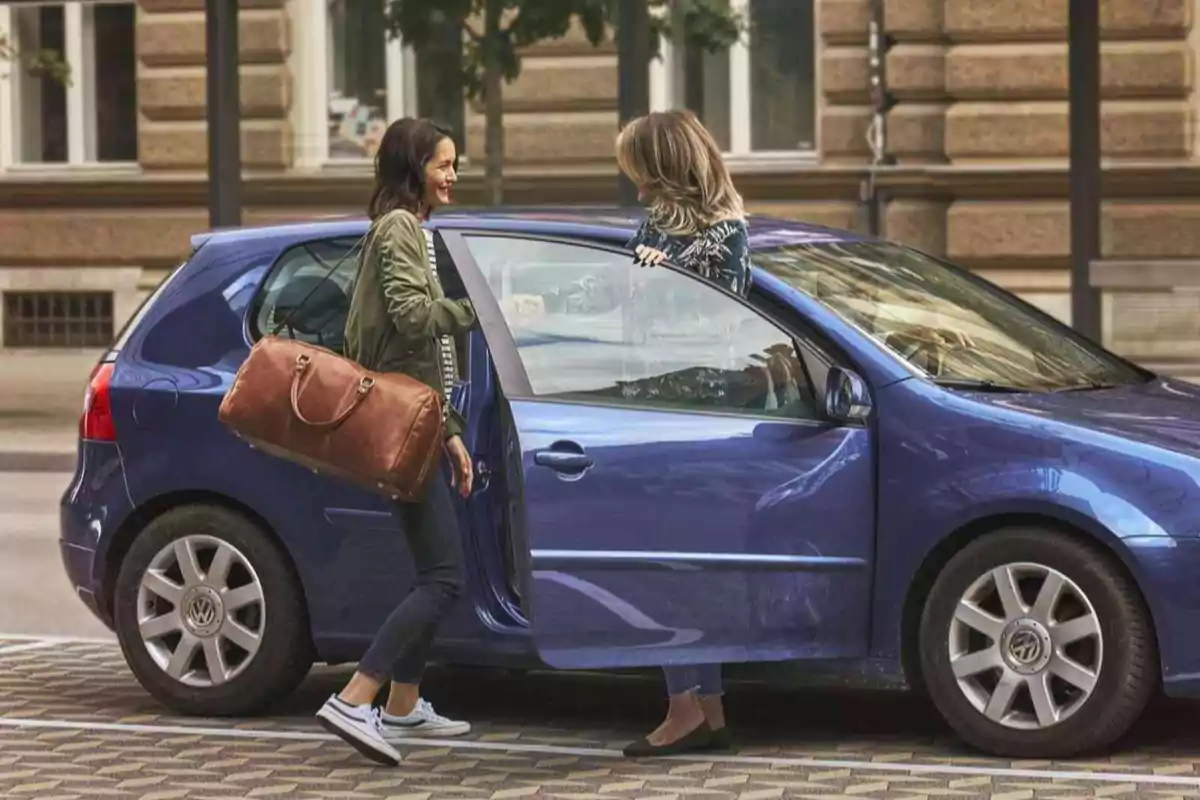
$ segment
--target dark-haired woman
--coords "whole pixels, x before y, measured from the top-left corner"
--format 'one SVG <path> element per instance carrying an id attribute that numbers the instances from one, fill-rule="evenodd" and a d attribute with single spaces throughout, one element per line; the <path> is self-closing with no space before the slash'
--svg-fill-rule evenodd
<path id="1" fill-rule="evenodd" d="M 376 157 L 376 186 L 369 208 L 372 224 L 362 251 L 345 337 L 347 356 L 371 371 L 406 373 L 444 393 L 448 376 L 454 376 L 452 337 L 470 329 L 477 319 L 469 301 L 446 299 L 430 262 L 427 239 L 420 224 L 436 209 L 449 203 L 456 176 L 457 151 L 451 133 L 429 121 L 403 118 L 387 129 Z M 414 737 L 443 737 L 467 734 L 470 725 L 442 717 L 420 695 L 420 683 L 437 625 L 461 594 L 463 583 L 462 547 L 451 489 L 439 471 L 434 471 L 419 502 L 399 504 L 404 533 L 416 570 L 415 586 L 384 623 L 350 681 L 340 693 L 330 697 L 316 715 L 323 726 L 374 761 L 394 766 L 401 760 L 395 745 Z M 445 450 L 453 472 L 451 482 L 463 498 L 470 494 L 473 477 L 471 462 L 461 438 L 464 422 L 447 403 Z M 382 710 L 372 704 L 389 679 L 388 699 Z"/>

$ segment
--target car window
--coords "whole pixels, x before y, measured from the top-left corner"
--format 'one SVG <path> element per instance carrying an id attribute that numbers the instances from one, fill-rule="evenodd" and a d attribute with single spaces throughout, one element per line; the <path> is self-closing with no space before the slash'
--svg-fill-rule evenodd
<path id="1" fill-rule="evenodd" d="M 746 304 L 700 279 L 665 268 L 641 268 L 629 256 L 573 244 L 494 236 L 466 236 L 466 243 L 497 299 L 514 338 L 535 395 L 618 404 L 809 419 L 816 417 L 812 391 L 789 335 Z"/>
<path id="2" fill-rule="evenodd" d="M 788 245 L 754 252 L 754 265 L 822 303 L 924 374 L 941 381 L 992 384 L 1032 390 L 1050 390 L 1092 384 L 1122 384 L 1144 380 L 1135 370 L 1099 347 L 1073 335 L 1066 327 L 1016 301 L 1013 296 L 919 252 L 899 245 L 875 242 L 828 242 Z"/>
<path id="3" fill-rule="evenodd" d="M 355 237 L 309 242 L 286 250 L 273 267 L 256 300 L 253 332 L 255 339 L 274 331 L 275 327 L 286 319 L 288 323 L 278 334 L 327 348 L 340 353 L 344 345 L 344 330 L 357 269 L 357 250 L 360 240 Z"/>

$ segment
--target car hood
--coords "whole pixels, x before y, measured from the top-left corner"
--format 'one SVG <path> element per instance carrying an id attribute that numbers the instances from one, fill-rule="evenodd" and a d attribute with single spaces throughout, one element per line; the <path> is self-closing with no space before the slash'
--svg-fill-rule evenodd
<path id="1" fill-rule="evenodd" d="M 1200 386 L 1172 379 L 1156 378 L 1148 383 L 1105 389 L 1042 394 L 994 395 L 984 398 L 988 403 L 1083 427 L 1200 458 Z"/>

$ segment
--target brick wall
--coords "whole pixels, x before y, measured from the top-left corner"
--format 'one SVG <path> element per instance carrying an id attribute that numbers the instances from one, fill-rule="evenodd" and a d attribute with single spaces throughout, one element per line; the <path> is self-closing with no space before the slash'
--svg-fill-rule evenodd
<path id="1" fill-rule="evenodd" d="M 205 29 L 203 0 L 139 0 L 137 24 L 139 125 L 139 161 L 146 171 L 201 170 L 207 165 L 205 54 Z M 290 22 L 283 0 L 243 0 L 239 16 L 241 148 L 244 167 L 255 170 L 285 170 L 292 165 L 292 130 L 289 118 L 292 104 L 292 85 L 286 62 L 291 49 Z"/>
<path id="2" fill-rule="evenodd" d="M 523 51 L 522 73 L 515 82 L 504 86 L 505 161 L 509 165 L 546 165 L 563 166 L 611 161 L 617 126 L 617 63 L 615 46 L 610 42 L 595 47 L 590 43 L 578 25 L 562 38 L 539 43 Z M 467 151 L 469 158 L 479 164 L 483 164 L 485 123 L 482 102 L 478 100 L 468 104 L 466 109 Z"/>

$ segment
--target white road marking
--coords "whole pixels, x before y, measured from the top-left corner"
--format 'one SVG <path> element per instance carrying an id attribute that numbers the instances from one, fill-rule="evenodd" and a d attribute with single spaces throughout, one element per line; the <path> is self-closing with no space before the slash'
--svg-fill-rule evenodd
<path id="1" fill-rule="evenodd" d="M 868 772 L 971 776 L 1107 783 L 1134 783 L 1167 786 L 1200 787 L 1200 777 L 1170 775 L 992 767 L 921 763 L 917 764 L 865 761 L 709 754 L 672 756 L 664 760 L 742 765 L 779 766 L 818 769 L 847 769 Z M 322 732 L 258 730 L 177 725 L 150 725 L 62 720 L 0 718 L 0 728 L 17 728 L 116 732 L 290 741 L 339 741 L 336 737 Z M 485 742 L 457 739 L 420 739 L 404 745 L 410 747 L 566 755 L 597 758 L 624 759 L 621 751 L 599 748 L 580 748 L 500 742 Z"/>
<path id="2" fill-rule="evenodd" d="M 0 658 L 10 654 L 50 648 L 58 645 L 60 642 L 40 640 L 19 644 L 0 647 Z"/>
<path id="3" fill-rule="evenodd" d="M 102 644 L 117 645 L 116 635 L 109 637 L 86 637 L 45 634 L 38 635 L 14 633 L 0 633 L 0 642 L 6 641 L 23 642 L 35 641 L 62 644 Z"/>

